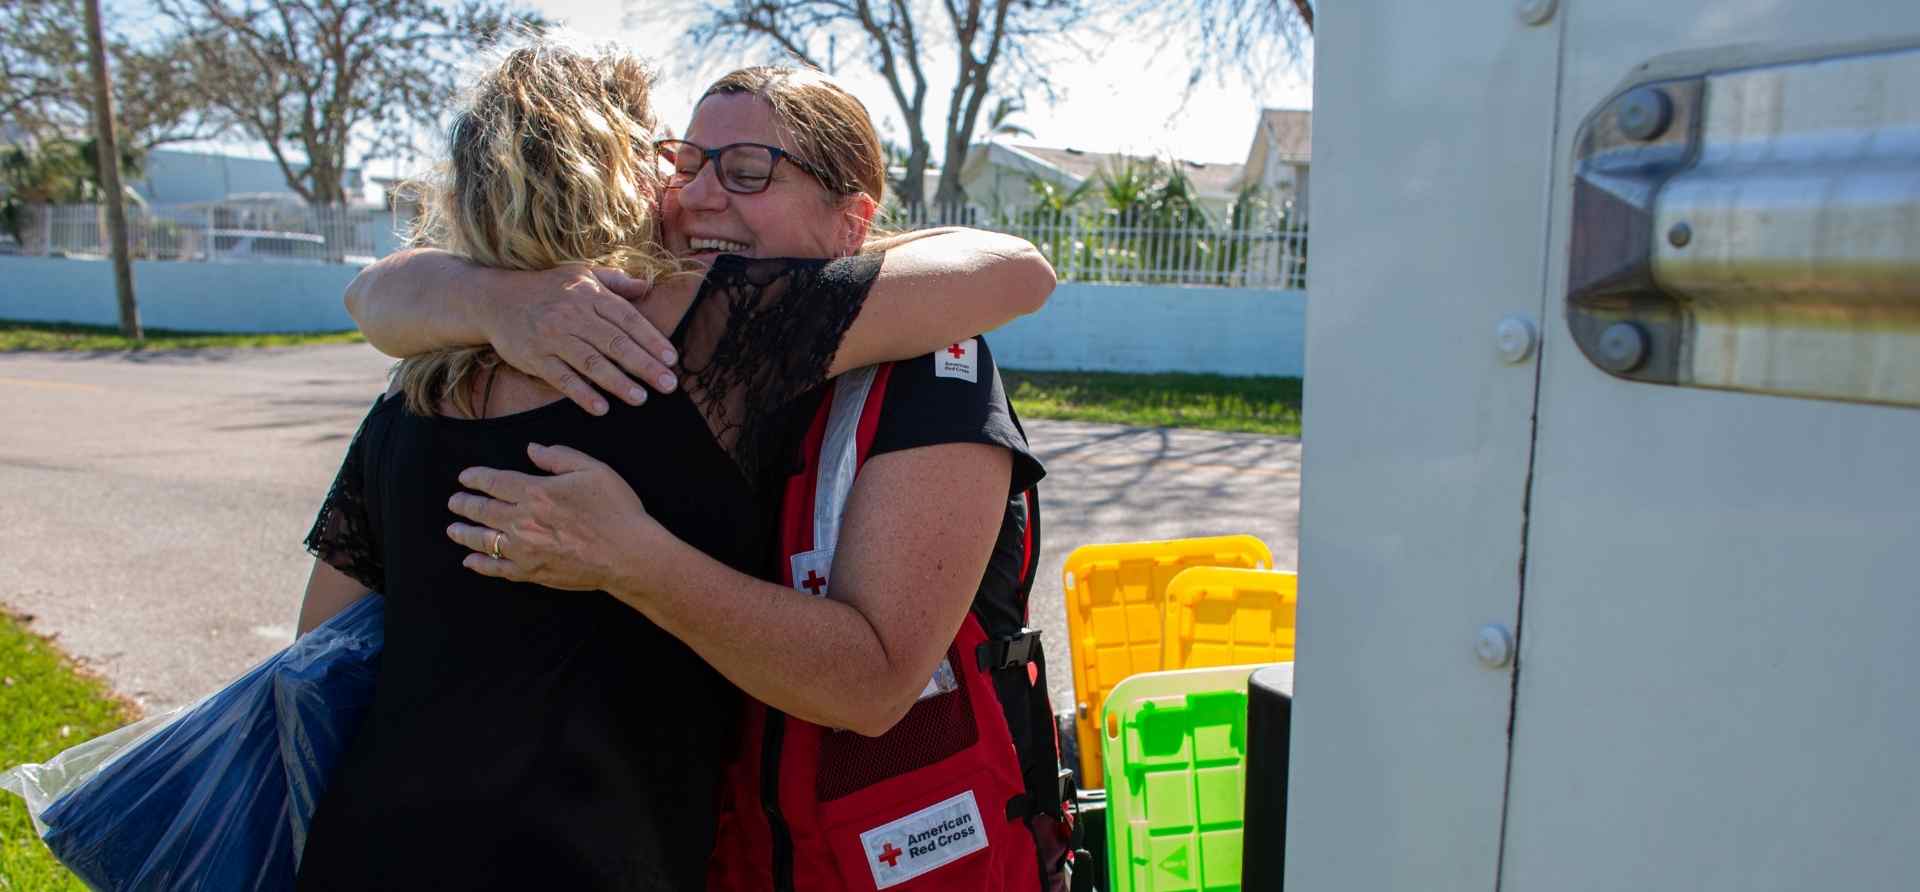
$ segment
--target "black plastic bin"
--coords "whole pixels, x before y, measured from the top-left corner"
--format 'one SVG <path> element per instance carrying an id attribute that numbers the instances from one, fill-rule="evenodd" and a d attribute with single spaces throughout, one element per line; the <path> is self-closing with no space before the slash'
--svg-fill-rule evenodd
<path id="1" fill-rule="evenodd" d="M 1245 811 L 1243 831 L 1242 887 L 1249 892 L 1278 892 L 1283 889 L 1293 664 L 1287 663 L 1264 667 L 1253 672 L 1249 680 Z"/>

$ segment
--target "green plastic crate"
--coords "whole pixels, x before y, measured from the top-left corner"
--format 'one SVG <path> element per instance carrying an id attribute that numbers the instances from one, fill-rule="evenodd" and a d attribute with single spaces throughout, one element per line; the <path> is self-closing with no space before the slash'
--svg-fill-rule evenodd
<path id="1" fill-rule="evenodd" d="M 1108 806 L 1107 829 L 1110 885 L 1113 892 L 1174 892 L 1178 890 L 1231 890 L 1240 889 L 1248 680 L 1256 665 L 1149 673 L 1122 680 L 1106 701 L 1101 738 Z"/>

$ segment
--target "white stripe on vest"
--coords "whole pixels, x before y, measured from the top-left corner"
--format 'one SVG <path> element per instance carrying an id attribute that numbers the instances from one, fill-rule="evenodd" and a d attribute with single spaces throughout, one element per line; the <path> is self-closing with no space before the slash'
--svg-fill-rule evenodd
<path id="1" fill-rule="evenodd" d="M 820 597 L 829 595 L 831 570 L 842 520 L 858 468 L 858 428 L 877 373 L 874 367 L 865 367 L 842 374 L 837 380 L 819 455 L 812 516 L 814 549 L 790 556 L 790 566 L 795 589 Z M 918 699 L 922 700 L 957 689 L 958 684 L 949 661 L 944 657 Z"/>

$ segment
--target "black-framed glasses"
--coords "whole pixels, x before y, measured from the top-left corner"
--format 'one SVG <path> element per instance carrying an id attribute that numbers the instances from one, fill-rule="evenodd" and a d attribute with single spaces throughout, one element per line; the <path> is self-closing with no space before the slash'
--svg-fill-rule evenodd
<path id="1" fill-rule="evenodd" d="M 754 194 L 764 191 L 770 184 L 774 168 L 783 157 L 825 185 L 829 182 L 819 170 L 785 150 L 775 146 L 749 142 L 734 143 L 711 149 L 683 140 L 662 140 L 655 143 L 655 149 L 675 166 L 667 184 L 670 189 L 689 185 L 709 162 L 715 163 L 719 182 L 727 191 L 739 194 Z"/>

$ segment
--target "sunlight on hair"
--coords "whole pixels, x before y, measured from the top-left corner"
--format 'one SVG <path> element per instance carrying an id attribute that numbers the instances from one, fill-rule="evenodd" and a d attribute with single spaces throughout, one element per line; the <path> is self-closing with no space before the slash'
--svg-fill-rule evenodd
<path id="1" fill-rule="evenodd" d="M 610 45 L 590 48 L 570 36 L 522 31 L 488 48 L 470 72 L 449 135 L 447 156 L 434 172 L 407 185 L 421 205 L 409 242 L 444 249 L 481 265 L 514 270 L 537 270 L 575 263 L 617 267 L 652 280 L 678 268 L 657 239 L 660 175 L 653 145 L 657 123 L 651 97 L 655 73 L 643 59 Z M 481 414 L 473 393 L 476 376 L 500 361 L 490 348 L 457 348 L 402 360 L 395 372 L 412 412 L 433 415 L 444 401 L 468 418 Z"/>

